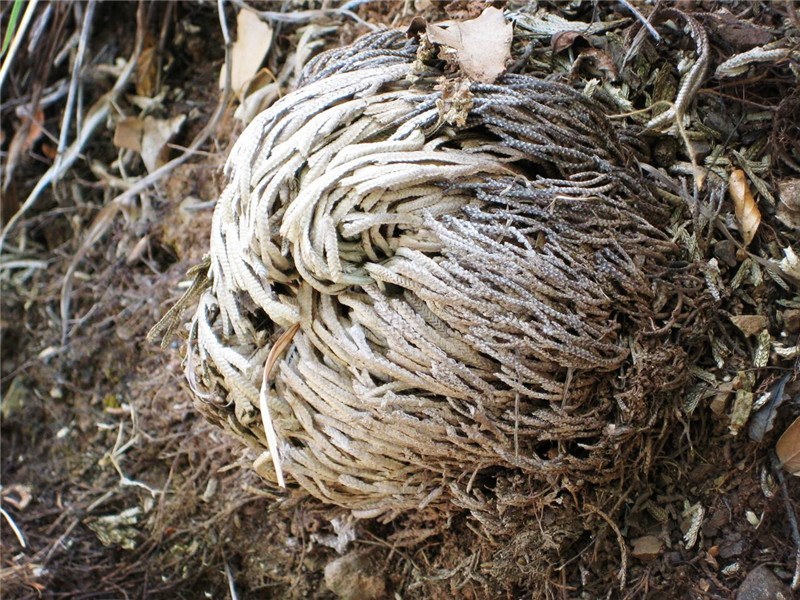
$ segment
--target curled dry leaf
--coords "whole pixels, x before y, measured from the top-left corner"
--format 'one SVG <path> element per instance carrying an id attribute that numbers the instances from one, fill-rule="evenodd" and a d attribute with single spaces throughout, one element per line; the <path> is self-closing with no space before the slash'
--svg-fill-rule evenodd
<path id="1" fill-rule="evenodd" d="M 248 10 L 241 10 L 237 17 L 237 38 L 233 45 L 231 53 L 231 90 L 241 98 L 246 86 L 258 71 L 271 46 L 273 35 L 272 26 L 260 20 L 258 16 Z M 225 65 L 223 64 L 220 74 L 219 87 L 223 90 L 225 81 Z"/>
<path id="2" fill-rule="evenodd" d="M 739 225 L 745 246 L 749 245 L 753 238 L 761 222 L 761 215 L 759 210 L 750 190 L 744 171 L 740 169 L 736 169 L 731 174 L 729 180 L 729 192 L 734 204 L 736 218 Z"/>
<path id="3" fill-rule="evenodd" d="M 586 41 L 586 39 L 580 31 L 559 31 L 552 36 L 551 43 L 552 51 L 556 54 L 570 47 L 580 39 L 581 40 Z"/>
<path id="4" fill-rule="evenodd" d="M 444 45 L 455 51 L 459 67 L 470 80 L 483 83 L 492 83 L 504 72 L 506 63 L 510 58 L 510 52 L 513 29 L 512 24 L 506 21 L 502 11 L 492 7 L 487 7 L 478 18 L 452 24 L 446 29 L 436 25 L 428 24 L 427 33 L 429 40 L 433 43 Z"/>
<path id="5" fill-rule="evenodd" d="M 168 158 L 168 149 L 166 145 L 169 141 L 180 129 L 186 119 L 185 114 L 164 120 L 148 116 L 143 120 L 136 117 L 130 117 L 120 120 L 117 124 L 114 136 L 114 143 L 117 147 L 132 150 L 140 153 L 148 172 L 152 172 L 166 162 Z"/>
<path id="6" fill-rule="evenodd" d="M 782 467 L 795 476 L 800 476 L 800 417 L 798 417 L 785 431 L 778 440 L 775 450 Z"/>

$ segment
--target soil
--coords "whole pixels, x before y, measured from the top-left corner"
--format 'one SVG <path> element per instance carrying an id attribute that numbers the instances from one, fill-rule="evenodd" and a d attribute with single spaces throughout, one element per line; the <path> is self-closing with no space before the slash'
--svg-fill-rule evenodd
<path id="1" fill-rule="evenodd" d="M 230 103 L 201 153 L 177 168 L 119 215 L 99 242 L 92 244 L 75 273 L 67 326 L 62 323 L 61 291 L 64 277 L 100 208 L 121 191 L 90 168 L 96 163 L 121 177 L 112 124 L 97 130 L 79 159 L 19 223 L 25 245 L 2 260 L 30 260 L 28 267 L 2 269 L 2 362 L 0 366 L 2 399 L 2 510 L 0 582 L 4 598 L 335 598 L 416 598 L 514 598 L 537 594 L 520 572 L 541 567 L 550 598 L 733 598 L 742 585 L 769 590 L 746 598 L 789 597 L 797 550 L 790 521 L 800 497 L 798 479 L 786 475 L 787 502 L 770 459 L 778 437 L 800 412 L 797 362 L 776 359 L 756 372 L 754 395 L 770 392 L 784 378 L 785 401 L 771 429 L 759 443 L 731 431 L 731 399 L 707 391 L 693 410 L 684 410 L 685 397 L 674 398 L 678 427 L 666 433 L 646 476 L 626 489 L 610 524 L 599 518 L 559 549 L 561 564 L 539 567 L 527 551 L 493 545 L 466 514 L 446 523 L 418 522 L 412 514 L 390 523 L 353 522 L 354 539 L 347 540 L 349 517 L 296 492 L 282 495 L 265 485 L 251 469 L 252 457 L 238 443 L 207 422 L 195 411 L 182 368 L 180 341 L 165 350 L 145 340 L 148 331 L 179 298 L 188 284 L 186 272 L 206 254 L 213 203 L 223 186 L 222 165 L 242 126 Z M 207 3 L 152 3 L 144 11 L 144 27 L 162 62 L 160 86 L 168 91 L 153 112 L 160 118 L 190 115 L 171 152 L 176 157 L 212 117 L 219 99 L 218 79 L 225 53 L 215 5 Z M 56 82 L 69 81 L 69 60 L 49 67 L 37 56 L 54 56 L 80 28 L 86 5 L 56 3 L 40 53 L 20 54 L 10 76 L 2 112 L 4 164 L 9 164 L 11 140 L 24 121 L 15 107 Z M 82 81 L 84 110 L 111 88 L 114 60 L 130 56 L 136 41 L 136 3 L 107 3 L 96 7 Z M 774 171 L 765 181 L 773 193 L 792 173 L 780 156 L 797 157 L 791 132 L 799 121 L 783 99 L 797 95 L 784 68 L 754 91 L 743 83 L 716 96 L 726 118 L 756 103 L 776 110 L 776 122 L 767 124 L 776 145 Z M 43 107 L 43 132 L 21 155 L 2 202 L 4 225 L 50 165 L 65 108 L 64 98 Z M 682 8 L 706 15 L 718 64 L 791 15 L 763 4 L 731 7 L 749 38 L 720 27 L 716 3 L 680 2 Z M 324 14 L 314 22 L 329 27 L 315 51 L 353 41 L 369 24 L 408 25 L 415 10 L 400 1 L 356 5 L 357 22 L 342 14 Z M 723 309 L 734 314 L 764 314 L 780 332 L 776 316 L 795 295 L 767 277 L 744 298 L 730 295 Z M 299 41 L 302 22 L 276 26 L 275 51 L 267 61 L 274 74 Z M 741 358 L 733 375 L 746 370 L 756 342 L 739 334 L 721 312 L 730 355 Z M 449 3 L 450 16 L 474 16 L 476 2 Z M 565 16 L 591 21 L 591 3 L 576 3 Z M 416 2 L 430 17 L 445 16 L 444 5 Z M 763 228 L 781 232 L 783 225 L 765 211 Z M 134 102 L 126 95 L 117 109 L 135 115 Z M 764 135 L 756 118 L 742 137 Z M 738 271 L 721 261 L 723 276 L 728 282 Z M 316 9 L 315 3 L 294 3 L 294 10 Z M 691 536 L 693 507 L 702 507 Z M 234 7 L 226 5 L 228 23 L 235 23 Z M 788 341 L 797 345 L 797 330 L 788 329 Z M 759 583 L 750 574 L 776 579 Z M 134 159 L 135 174 L 147 173 Z"/>

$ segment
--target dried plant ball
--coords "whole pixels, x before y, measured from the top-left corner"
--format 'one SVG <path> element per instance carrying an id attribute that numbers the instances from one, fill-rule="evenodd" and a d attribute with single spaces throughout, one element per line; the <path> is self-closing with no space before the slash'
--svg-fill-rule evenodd
<path id="1" fill-rule="evenodd" d="M 318 56 L 307 67 L 299 87 L 256 118 L 237 141 L 226 167 L 228 183 L 214 213 L 207 288 L 192 321 L 187 370 L 202 413 L 261 452 L 255 468 L 267 481 L 300 487 L 324 502 L 351 509 L 356 516 L 391 518 L 407 510 L 481 507 L 498 490 L 524 484 L 539 489 L 604 481 L 642 460 L 640 437 L 662 411 L 664 394 L 685 382 L 684 351 L 671 341 L 669 321 L 681 318 L 668 263 L 676 249 L 662 230 L 670 212 L 638 165 L 645 160 L 636 127 L 616 128 L 607 118 L 611 106 L 564 85 L 517 74 L 502 75 L 494 85 L 471 83 L 444 74 L 435 60 L 423 60 L 418 43 L 397 30 L 367 35 L 353 45 Z"/>

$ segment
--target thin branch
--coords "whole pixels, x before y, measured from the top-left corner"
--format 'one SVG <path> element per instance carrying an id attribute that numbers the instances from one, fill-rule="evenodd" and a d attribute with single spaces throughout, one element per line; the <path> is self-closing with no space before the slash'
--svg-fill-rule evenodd
<path id="1" fill-rule="evenodd" d="M 377 31 L 381 29 L 374 24 L 366 22 L 351 10 L 350 7 L 355 7 L 366 2 L 362 0 L 361 2 L 350 2 L 340 8 L 332 9 L 322 9 L 299 11 L 293 11 L 284 13 L 275 11 L 260 11 L 252 7 L 242 0 L 230 0 L 233 4 L 242 9 L 248 10 L 254 13 L 264 20 L 282 23 L 286 23 L 301 24 L 310 22 L 322 17 L 339 16 L 345 16 L 373 31 Z"/>
<path id="2" fill-rule="evenodd" d="M 0 506 L 0 513 L 5 519 L 14 533 L 16 537 L 22 548 L 26 548 L 27 546 L 24 536 L 12 518 L 7 512 L 7 511 Z"/>
<path id="3" fill-rule="evenodd" d="M 62 324 L 62 346 L 66 346 L 66 341 L 69 336 L 69 313 L 74 275 L 80 263 L 88 251 L 106 232 L 119 212 L 130 205 L 135 198 L 170 172 L 187 161 L 204 144 L 214 131 L 227 106 L 231 93 L 231 84 L 232 68 L 230 54 L 232 44 L 223 8 L 224 0 L 218 0 L 220 23 L 225 41 L 225 79 L 223 91 L 214 113 L 205 127 L 198 134 L 183 154 L 165 164 L 137 182 L 128 189 L 110 201 L 95 218 L 84 240 L 69 266 L 65 275 L 61 290 L 60 309 Z"/>
<path id="4" fill-rule="evenodd" d="M 635 15 L 656 41 L 660 43 L 662 39 L 660 35 L 647 18 L 646 18 L 627 0 L 619 0 L 622 5 Z"/>
<path id="5" fill-rule="evenodd" d="M 125 88 L 136 66 L 143 44 L 144 34 L 137 34 L 135 48 L 112 89 L 101 97 L 90 110 L 77 138 L 69 147 L 63 155 L 63 159 L 54 163 L 37 182 L 33 189 L 23 204 L 9 220 L 0 235 L 0 251 L 4 247 L 7 237 L 22 217 L 34 206 L 41 195 L 50 185 L 59 180 L 64 173 L 74 164 L 81 154 L 83 148 L 98 127 L 105 123 L 113 105 L 118 97 Z M 141 4 L 138 12 L 144 12 Z"/>
<path id="6" fill-rule="evenodd" d="M 86 8 L 76 56 L 72 71 L 70 84 L 65 111 L 63 117 L 59 136 L 57 152 L 57 158 L 55 162 L 57 169 L 63 159 L 64 152 L 72 115 L 74 108 L 78 84 L 85 54 L 91 29 L 92 20 L 96 4 L 96 0 L 90 0 Z"/>

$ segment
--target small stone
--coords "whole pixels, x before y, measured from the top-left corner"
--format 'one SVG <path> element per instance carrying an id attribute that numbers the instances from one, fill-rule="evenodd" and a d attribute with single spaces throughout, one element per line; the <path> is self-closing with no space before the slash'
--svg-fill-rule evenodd
<path id="1" fill-rule="evenodd" d="M 632 553 L 633 556 L 643 561 L 650 561 L 655 559 L 660 555 L 663 545 L 662 541 L 658 538 L 654 536 L 644 536 L 634 539 L 632 542 L 633 546 Z"/>
<path id="2" fill-rule="evenodd" d="M 737 248 L 735 243 L 731 240 L 725 240 L 716 243 L 713 248 L 714 256 L 718 258 L 723 263 L 730 267 L 734 267 L 737 263 L 736 252 Z"/>
<path id="3" fill-rule="evenodd" d="M 785 585 L 765 566 L 759 566 L 749 573 L 739 588 L 736 596 L 736 600 L 787 600 L 791 597 L 789 592 Z"/>
<path id="4" fill-rule="evenodd" d="M 741 315 L 729 317 L 735 326 L 747 336 L 752 336 L 758 334 L 768 326 L 768 319 L 763 315 Z"/>
<path id="5" fill-rule="evenodd" d="M 362 551 L 353 551 L 327 564 L 324 571 L 325 583 L 329 590 L 342 600 L 378 600 L 387 596 L 386 584 L 384 578 L 378 573 L 368 554 Z"/>
<path id="6" fill-rule="evenodd" d="M 683 558 L 680 552 L 668 552 L 665 556 L 666 563 L 670 565 L 677 565 L 683 561 Z"/>
<path id="7" fill-rule="evenodd" d="M 719 555 L 723 560 L 727 560 L 739 556 L 743 553 L 745 545 L 739 534 L 731 534 L 720 546 L 720 550 Z"/>

